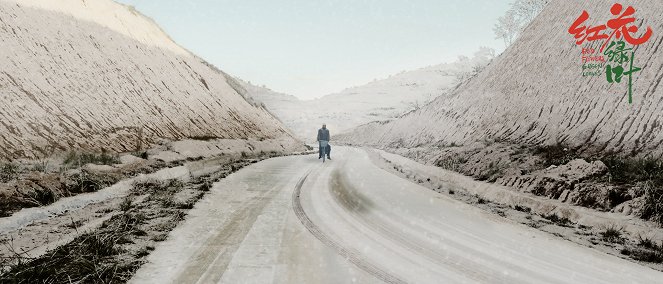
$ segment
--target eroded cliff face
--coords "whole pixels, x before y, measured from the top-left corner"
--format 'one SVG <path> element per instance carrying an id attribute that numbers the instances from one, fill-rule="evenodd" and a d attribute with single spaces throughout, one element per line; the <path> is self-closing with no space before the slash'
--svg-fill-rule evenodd
<path id="1" fill-rule="evenodd" d="M 582 77 L 581 46 L 577 46 L 568 29 L 584 9 L 591 15 L 586 24 L 595 25 L 605 24 L 611 18 L 610 9 L 615 0 L 574 1 L 557 0 L 551 3 L 530 25 L 519 39 L 481 73 L 448 96 L 442 97 L 421 109 L 389 123 L 373 123 L 361 127 L 343 138 L 348 142 L 373 145 L 410 147 L 419 145 L 452 143 L 465 144 L 488 139 L 521 144 L 563 144 L 592 151 L 661 156 L 663 152 L 662 112 L 663 106 L 663 88 L 660 84 L 663 74 L 663 58 L 661 54 L 663 39 L 663 1 L 647 0 L 635 2 L 637 25 L 642 27 L 639 35 L 649 25 L 655 32 L 647 43 L 635 47 L 634 66 L 644 68 L 633 76 L 633 104 L 628 103 L 626 78 L 622 83 L 609 84 L 604 75 L 595 77 Z M 602 41 L 583 46 L 598 49 Z"/>
<path id="2" fill-rule="evenodd" d="M 153 22 L 129 7 L 107 0 L 0 0 L 0 125 L 0 158 L 31 158 L 49 155 L 56 151 L 75 149 L 122 151 L 133 151 L 140 143 L 144 146 L 161 138 L 176 139 L 204 137 L 243 139 L 250 138 L 263 139 L 290 136 L 284 126 L 261 106 L 254 104 L 243 97 L 245 90 L 233 79 L 176 44 Z"/>

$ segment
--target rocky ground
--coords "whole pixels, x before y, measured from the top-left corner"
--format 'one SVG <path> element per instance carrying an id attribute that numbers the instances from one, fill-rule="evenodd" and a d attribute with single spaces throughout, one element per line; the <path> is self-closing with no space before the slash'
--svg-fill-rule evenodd
<path id="1" fill-rule="evenodd" d="M 426 164 L 457 172 L 485 181 L 509 187 L 516 191 L 555 199 L 565 203 L 581 206 L 605 212 L 616 212 L 641 217 L 647 220 L 663 223 L 663 163 L 655 158 L 643 157 L 625 157 L 612 154 L 597 154 L 589 152 L 578 152 L 564 145 L 544 146 L 540 147 L 513 145 L 496 142 L 477 142 L 470 145 L 446 145 L 412 148 L 385 148 L 385 150 L 413 159 Z"/>
<path id="2" fill-rule="evenodd" d="M 379 151 L 376 159 L 381 160 L 385 169 L 434 190 L 516 221 L 551 233 L 568 240 L 637 261 L 659 270 L 663 270 L 663 231 L 659 222 L 661 201 L 658 172 L 661 164 L 641 159 L 618 159 L 614 157 L 599 158 L 581 155 L 565 147 L 534 148 L 491 143 L 472 147 L 453 145 L 435 148 L 387 149 L 420 162 L 406 162 L 394 155 Z M 471 178 L 450 172 L 459 172 L 490 184 L 476 182 L 474 187 L 443 188 L 438 186 L 442 181 L 463 181 L 458 183 L 467 184 Z"/>

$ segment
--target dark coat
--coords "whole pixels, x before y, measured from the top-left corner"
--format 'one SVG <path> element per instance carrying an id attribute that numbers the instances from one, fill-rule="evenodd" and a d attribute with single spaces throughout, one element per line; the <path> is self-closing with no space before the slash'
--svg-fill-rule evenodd
<path id="1" fill-rule="evenodd" d="M 322 128 L 318 130 L 317 139 L 316 141 L 330 141 L 330 134 L 328 129 L 326 128 Z"/>

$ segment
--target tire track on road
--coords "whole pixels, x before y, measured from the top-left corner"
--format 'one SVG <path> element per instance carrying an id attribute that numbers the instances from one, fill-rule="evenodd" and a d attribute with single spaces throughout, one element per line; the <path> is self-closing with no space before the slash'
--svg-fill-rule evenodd
<path id="1" fill-rule="evenodd" d="M 339 254 L 352 263 L 361 269 L 386 283 L 399 284 L 407 282 L 385 271 L 373 264 L 367 261 L 362 257 L 361 253 L 353 249 L 345 247 L 321 231 L 319 227 L 313 223 L 304 210 L 301 204 L 300 199 L 301 188 L 311 172 L 311 170 L 302 177 L 298 182 L 293 193 L 292 203 L 294 212 L 304 227 L 314 236 L 323 243 L 333 249 Z"/>
<path id="2" fill-rule="evenodd" d="M 275 184 L 274 186 L 264 193 L 252 198 L 252 200 L 233 213 L 226 224 L 225 223 L 216 235 L 206 241 L 206 245 L 201 247 L 197 253 L 194 261 L 188 264 L 183 273 L 177 279 L 174 283 L 216 283 L 221 279 L 227 268 L 233 256 L 257 219 L 259 214 L 276 195 L 280 189 L 279 184 Z M 222 244 L 226 248 L 221 248 Z"/>
<path id="3" fill-rule="evenodd" d="M 483 283 L 489 283 L 495 280 L 495 276 L 499 273 L 494 271 L 492 273 L 486 270 L 472 269 L 472 265 L 476 265 L 462 255 L 454 255 L 450 258 L 451 252 L 447 251 L 443 253 L 421 245 L 414 241 L 409 237 L 383 222 L 380 217 L 365 215 L 359 210 L 354 210 L 350 200 L 346 200 L 344 196 L 350 196 L 357 198 L 354 194 L 348 192 L 357 191 L 342 178 L 337 170 L 332 175 L 332 182 L 339 187 L 331 190 L 345 191 L 345 194 L 338 192 L 330 192 L 336 202 L 354 213 L 354 219 L 365 227 L 377 232 L 398 244 L 438 265 L 443 266 L 468 278 Z M 466 252 L 472 251 L 475 254 L 481 254 L 477 249 L 455 242 L 452 244 Z M 481 259 L 497 263 L 501 262 L 499 258 L 484 254 Z M 504 267 L 514 271 L 523 271 L 522 267 L 515 266 L 508 263 L 503 263 Z M 516 280 L 511 279 L 509 283 L 523 283 Z M 541 275 L 535 275 L 540 279 L 546 279 Z M 466 234 L 466 232 L 458 231 L 458 233 Z"/>

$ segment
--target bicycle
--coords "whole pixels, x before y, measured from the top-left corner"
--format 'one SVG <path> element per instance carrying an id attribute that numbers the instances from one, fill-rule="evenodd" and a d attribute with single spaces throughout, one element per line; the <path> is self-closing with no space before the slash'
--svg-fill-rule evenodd
<path id="1" fill-rule="evenodd" d="M 319 155 L 323 156 L 322 157 L 322 162 L 324 163 L 326 159 L 326 150 L 328 143 L 328 141 L 321 140 L 320 142 L 319 140 Z"/>

